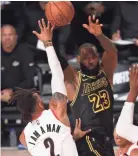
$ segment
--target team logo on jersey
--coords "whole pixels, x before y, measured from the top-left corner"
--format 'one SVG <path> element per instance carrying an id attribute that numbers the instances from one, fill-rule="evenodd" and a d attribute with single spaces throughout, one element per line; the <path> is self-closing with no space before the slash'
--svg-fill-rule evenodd
<path id="1" fill-rule="evenodd" d="M 88 95 L 92 92 L 103 87 L 105 87 L 109 84 L 108 83 L 105 77 L 104 77 L 102 78 L 101 78 L 94 82 L 90 83 L 86 83 L 82 84 L 84 85 L 83 92 L 82 96 L 83 95 Z"/>
<path id="2" fill-rule="evenodd" d="M 16 61 L 15 60 L 12 64 L 12 66 L 16 67 L 19 66 L 20 62 Z"/>

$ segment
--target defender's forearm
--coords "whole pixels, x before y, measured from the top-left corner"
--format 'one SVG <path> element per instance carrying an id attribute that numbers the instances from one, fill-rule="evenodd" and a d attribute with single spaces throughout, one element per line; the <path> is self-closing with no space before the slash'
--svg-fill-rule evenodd
<path id="1" fill-rule="evenodd" d="M 52 47 L 52 43 L 48 45 L 45 44 L 46 50 L 47 55 L 48 59 L 49 66 L 51 70 L 52 74 L 51 86 L 52 90 L 52 94 L 56 93 L 57 92 L 61 93 L 66 96 L 67 96 L 67 93 L 64 82 L 64 76 L 60 63 L 58 59 L 55 51 L 53 45 Z"/>

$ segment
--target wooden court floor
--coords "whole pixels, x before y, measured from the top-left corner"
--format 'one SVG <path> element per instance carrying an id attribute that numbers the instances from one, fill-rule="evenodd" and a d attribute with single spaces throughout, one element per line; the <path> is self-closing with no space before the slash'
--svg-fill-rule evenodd
<path id="1" fill-rule="evenodd" d="M 1 151 L 1 156 L 31 156 L 28 152 L 27 150 L 19 150 L 15 148 L 10 149 L 12 148 L 2 148 Z M 116 151 L 116 148 L 114 150 Z M 116 154 L 116 153 L 115 151 L 115 156 Z"/>
<path id="2" fill-rule="evenodd" d="M 19 150 L 15 148 L 16 149 L 12 148 L 13 149 L 7 148 L 2 148 L 1 151 L 1 156 L 31 156 L 28 152 L 27 150 Z"/>

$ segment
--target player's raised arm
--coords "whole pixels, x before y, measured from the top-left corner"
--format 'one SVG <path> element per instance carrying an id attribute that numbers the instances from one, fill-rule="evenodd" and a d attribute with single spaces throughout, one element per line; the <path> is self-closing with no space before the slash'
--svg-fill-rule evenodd
<path id="1" fill-rule="evenodd" d="M 112 85 L 112 83 L 114 70 L 115 70 L 117 63 L 117 50 L 113 43 L 112 44 L 111 40 L 106 37 L 102 32 L 102 27 L 103 25 L 99 23 L 99 20 L 97 19 L 95 19 L 95 15 L 92 16 L 94 17 L 89 16 L 88 19 L 88 26 L 87 24 L 83 24 L 83 27 L 89 31 L 89 33 L 93 34 L 98 40 L 102 46 L 105 51 L 103 55 L 102 60 L 103 69 L 107 75 Z"/>
<path id="2" fill-rule="evenodd" d="M 134 126 L 133 124 L 134 108 L 134 104 L 138 95 L 138 64 L 137 66 L 133 66 L 130 70 L 130 90 L 126 101 L 121 112 L 118 122 L 116 126 L 116 131 L 118 135 L 128 140 L 133 143 L 138 143 L 138 126 Z"/>
<path id="3" fill-rule="evenodd" d="M 51 86 L 52 90 L 52 94 L 53 94 L 51 99 L 50 106 L 53 105 L 55 105 L 55 108 L 59 110 L 62 109 L 64 110 L 62 111 L 66 111 L 66 109 L 67 97 L 66 99 L 67 94 L 66 89 L 64 83 L 64 75 L 59 61 L 57 57 L 56 53 L 52 44 L 52 39 L 54 26 L 50 26 L 52 25 L 48 22 L 47 27 L 44 21 L 44 19 L 43 19 L 40 21 L 39 19 L 38 23 L 41 31 L 40 34 L 35 31 L 32 32 L 44 43 L 44 44 L 46 48 L 47 58 L 48 56 L 48 61 L 52 74 Z"/>

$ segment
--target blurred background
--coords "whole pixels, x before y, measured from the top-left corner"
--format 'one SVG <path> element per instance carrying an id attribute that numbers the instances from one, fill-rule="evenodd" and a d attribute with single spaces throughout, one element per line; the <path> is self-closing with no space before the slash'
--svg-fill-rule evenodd
<path id="1" fill-rule="evenodd" d="M 16 2 L 4 1 L 1 4 L 1 78 L 1 140 L 2 147 L 16 146 L 20 149 L 24 148 L 20 144 L 18 138 L 25 125 L 22 121 L 19 113 L 16 108 L 16 104 L 8 105 L 7 100 L 10 92 L 15 90 L 15 87 L 28 88 L 36 87 L 40 92 L 40 94 L 45 104 L 48 104 L 51 94 L 51 89 L 50 84 L 51 78 L 51 74 L 47 62 L 47 58 L 43 46 L 32 33 L 33 29 L 39 32 L 39 29 L 37 21 L 43 17 L 47 23 L 44 10 L 46 2 L 42 1 L 37 2 L 29 1 Z M 88 33 L 82 26 L 82 24 L 87 23 L 88 15 L 93 15 L 94 13 L 103 25 L 103 33 L 112 40 L 113 43 L 117 46 L 118 52 L 118 65 L 115 72 L 113 81 L 114 85 L 113 88 L 115 101 L 114 106 L 114 123 L 116 123 L 125 100 L 126 100 L 127 94 L 129 90 L 129 74 L 128 70 L 131 65 L 138 63 L 138 22 L 137 18 L 138 12 L 138 2 L 124 2 L 80 1 L 71 1 L 75 9 L 75 15 L 70 25 L 57 28 L 54 32 L 53 43 L 57 53 L 65 57 L 72 66 L 79 70 L 79 66 L 76 60 L 77 50 L 80 45 L 84 43 L 89 42 L 97 46 L 101 58 L 104 51 L 103 50 L 96 38 Z M 136 103 L 134 120 L 134 124 L 138 126 L 138 105 Z"/>

